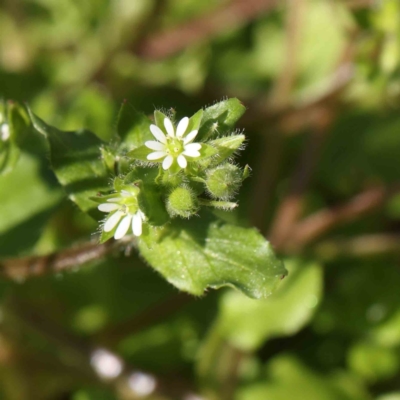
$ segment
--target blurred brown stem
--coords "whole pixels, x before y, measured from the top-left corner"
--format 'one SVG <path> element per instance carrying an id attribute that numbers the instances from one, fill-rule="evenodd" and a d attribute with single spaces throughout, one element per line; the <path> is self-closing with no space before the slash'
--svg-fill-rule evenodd
<path id="1" fill-rule="evenodd" d="M 331 122 L 332 117 L 331 113 L 327 111 L 324 119 L 320 119 L 320 126 L 314 129 L 309 136 L 299 160 L 297 167 L 295 168 L 290 189 L 288 195 L 284 198 L 279 207 L 275 216 L 269 236 L 270 240 L 277 249 L 282 248 L 292 230 L 293 227 L 300 216 L 303 208 L 304 195 L 311 181 L 312 175 L 319 160 L 319 156 L 326 136 L 326 132 Z"/>
<path id="2" fill-rule="evenodd" d="M 163 32 L 157 33 L 143 40 L 137 50 L 137 54 L 142 57 L 151 60 L 159 60 L 170 56 L 196 43 L 214 36 L 219 33 L 228 29 L 237 28 L 254 19 L 273 8 L 278 4 L 278 0 L 233 0 L 227 5 L 198 18 Z"/>
<path id="3" fill-rule="evenodd" d="M 312 250 L 313 254 L 322 259 L 329 260 L 340 257 L 367 257 L 391 254 L 400 254 L 400 234 L 384 233 L 379 233 L 377 234 L 368 234 L 350 238 L 330 239 L 317 244 Z"/>
<path id="4" fill-rule="evenodd" d="M 123 248 L 129 245 L 134 245 L 132 237 L 125 240 L 121 240 L 117 241 L 111 240 L 102 244 L 92 242 L 86 243 L 43 256 L 36 256 L 17 258 L 12 258 L 0 260 L 0 275 L 12 280 L 18 281 L 22 281 L 33 276 L 37 276 L 69 270 L 79 267 L 89 262 L 99 260 L 116 250 Z"/>
<path id="5" fill-rule="evenodd" d="M 396 184 L 389 188 L 381 187 L 377 187 L 369 189 L 359 194 L 348 202 L 344 204 L 329 209 L 325 209 L 317 212 L 299 222 L 292 230 L 290 235 L 287 240 L 288 246 L 292 249 L 297 249 L 302 248 L 341 224 L 352 221 L 360 217 L 372 212 L 380 207 L 394 194 L 400 192 L 400 184 Z"/>

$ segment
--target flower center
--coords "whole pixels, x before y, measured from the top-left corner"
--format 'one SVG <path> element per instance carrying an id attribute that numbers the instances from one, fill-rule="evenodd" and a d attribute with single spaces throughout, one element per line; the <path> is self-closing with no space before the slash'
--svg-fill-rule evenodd
<path id="1" fill-rule="evenodd" d="M 184 150 L 184 147 L 183 140 L 179 138 L 168 138 L 166 146 L 166 152 L 171 155 L 175 157 L 179 156 Z"/>

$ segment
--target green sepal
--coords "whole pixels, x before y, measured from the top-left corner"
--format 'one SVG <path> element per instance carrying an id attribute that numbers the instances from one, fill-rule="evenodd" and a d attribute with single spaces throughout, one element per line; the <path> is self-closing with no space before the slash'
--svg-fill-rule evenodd
<path id="1" fill-rule="evenodd" d="M 238 204 L 233 202 L 223 201 L 204 199 L 199 199 L 199 204 L 205 206 L 212 207 L 223 210 L 229 211 L 235 209 L 238 205 Z"/>
<path id="2" fill-rule="evenodd" d="M 200 157 L 193 158 L 188 156 L 186 156 L 188 162 L 193 161 L 198 161 L 206 159 L 216 155 L 218 151 L 217 149 L 212 146 L 209 145 L 204 143 L 201 143 L 201 148 L 200 151 L 199 149 Z"/>
<path id="3" fill-rule="evenodd" d="M 103 194 L 100 193 L 96 196 L 89 197 L 91 198 L 89 199 L 95 202 L 95 203 L 100 204 L 107 202 L 110 199 L 116 198 L 118 195 L 117 193 L 113 193 Z"/>
<path id="4" fill-rule="evenodd" d="M 188 133 L 192 132 L 194 130 L 199 130 L 202 120 L 204 112 L 201 108 L 199 111 L 195 113 L 191 118 L 190 116 L 188 127 L 186 131 Z"/>
<path id="5" fill-rule="evenodd" d="M 167 134 L 164 124 L 164 119 L 169 117 L 160 111 L 159 110 L 155 110 L 154 113 L 154 120 L 156 125 L 163 131 L 166 136 Z M 154 141 L 154 138 L 153 139 Z"/>
<path id="6" fill-rule="evenodd" d="M 245 108 L 237 98 L 230 99 L 219 102 L 210 107 L 206 108 L 203 115 L 201 126 L 199 130 L 198 138 L 204 141 L 210 138 L 215 137 L 218 135 L 225 134 L 231 131 L 238 119 L 242 116 L 245 111 Z"/>
<path id="7" fill-rule="evenodd" d="M 99 240 L 99 242 L 100 244 L 105 242 L 109 240 L 113 237 L 118 226 L 118 224 L 116 224 L 116 225 L 111 231 L 107 232 L 105 232 L 102 228 Z M 110 213 L 104 213 L 106 220 L 110 215 Z"/>
<path id="8" fill-rule="evenodd" d="M 238 135 L 233 135 L 220 138 L 213 140 L 208 143 L 217 149 L 218 154 L 215 158 L 215 164 L 218 164 L 228 158 L 232 156 L 236 151 L 240 150 L 246 137 L 242 134 Z"/>
<path id="9" fill-rule="evenodd" d="M 251 172 L 251 169 L 248 164 L 246 164 L 243 171 L 242 179 L 243 181 L 249 177 Z"/>
<path id="10" fill-rule="evenodd" d="M 154 160 L 148 161 L 147 156 L 151 153 L 155 151 L 151 149 L 144 145 L 142 145 L 137 148 L 134 149 L 129 152 L 128 152 L 127 156 L 137 160 L 151 162 L 161 162 L 164 160 L 162 159 L 158 160 Z"/>

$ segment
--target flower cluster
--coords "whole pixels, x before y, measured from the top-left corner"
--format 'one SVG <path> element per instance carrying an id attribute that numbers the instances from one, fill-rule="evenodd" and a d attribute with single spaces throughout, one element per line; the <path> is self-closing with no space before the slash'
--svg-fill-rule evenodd
<path id="1" fill-rule="evenodd" d="M 104 224 L 103 229 L 106 233 L 113 231 L 115 228 L 114 238 L 117 240 L 127 235 L 131 226 L 132 232 L 135 236 L 140 236 L 142 233 L 142 225 L 146 218 L 143 212 L 139 209 L 136 192 L 131 191 L 121 190 L 121 192 L 116 194 L 116 196 L 108 199 L 103 203 L 98 206 L 99 211 L 110 213 Z"/>
<path id="2" fill-rule="evenodd" d="M 119 174 L 114 180 L 114 189 L 112 193 L 100 196 L 95 199 L 99 204 L 98 210 L 109 214 L 104 221 L 102 228 L 102 242 L 112 237 L 117 240 L 132 232 L 136 236 L 140 236 L 145 232 L 144 227 L 153 227 L 162 226 L 174 217 L 189 218 L 197 214 L 202 206 L 230 210 L 236 207 L 236 203 L 230 201 L 237 192 L 242 182 L 248 175 L 248 166 L 244 170 L 231 162 L 235 153 L 241 149 L 245 138 L 243 134 L 218 135 L 218 121 L 203 120 L 202 110 L 190 118 L 184 117 L 175 125 L 171 117 L 156 111 L 153 124 L 149 123 L 148 130 L 142 133 L 143 143 L 130 151 L 123 157 L 114 157 L 119 162 L 128 165 L 128 169 L 119 168 Z M 104 162 L 109 165 L 110 152 L 102 151 Z"/>
<path id="3" fill-rule="evenodd" d="M 201 143 L 192 143 L 198 132 L 198 130 L 193 130 L 187 134 L 188 123 L 189 125 L 189 118 L 185 117 L 178 123 L 176 133 L 173 125 L 170 119 L 167 116 L 164 120 L 164 126 L 167 132 L 167 136 L 157 125 L 150 125 L 150 130 L 157 141 L 146 141 L 145 146 L 154 151 L 147 156 L 147 160 L 159 160 L 163 159 L 162 166 L 165 171 L 170 168 L 174 162 L 177 162 L 180 168 L 187 168 L 187 161 L 186 157 L 195 158 L 200 157 Z"/>

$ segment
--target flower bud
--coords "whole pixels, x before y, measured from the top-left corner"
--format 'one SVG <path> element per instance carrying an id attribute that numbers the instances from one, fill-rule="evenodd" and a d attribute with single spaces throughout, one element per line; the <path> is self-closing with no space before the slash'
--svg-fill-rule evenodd
<path id="1" fill-rule="evenodd" d="M 224 200 L 227 200 L 234 196 L 240 186 L 242 182 L 242 173 L 241 169 L 236 166 L 232 164 L 227 163 L 217 167 L 217 168 L 207 171 L 206 186 L 208 191 L 212 197 Z"/>
<path id="2" fill-rule="evenodd" d="M 194 214 L 195 214 L 198 209 L 198 203 L 197 198 L 190 188 L 181 186 L 173 190 L 170 194 L 167 200 L 167 209 L 169 213 L 172 217 L 179 216 L 184 218 L 188 218 Z"/>

